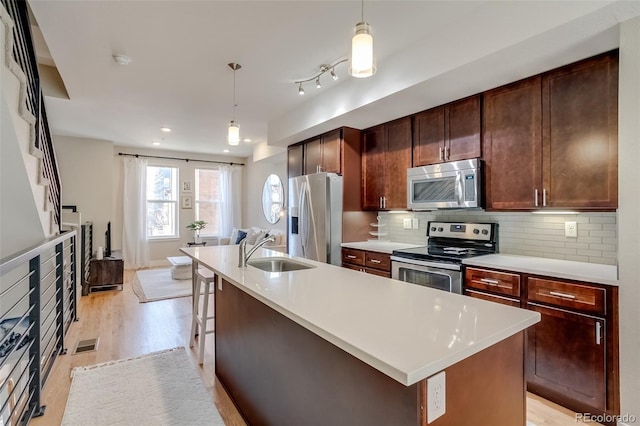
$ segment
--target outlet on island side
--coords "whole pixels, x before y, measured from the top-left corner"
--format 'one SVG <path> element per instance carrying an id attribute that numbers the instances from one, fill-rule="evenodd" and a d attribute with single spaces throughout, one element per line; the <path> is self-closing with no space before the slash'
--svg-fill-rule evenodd
<path id="1" fill-rule="evenodd" d="M 405 218 L 407 219 L 403 219 L 403 229 L 411 229 L 412 223 L 411 218 Z"/>
<path id="2" fill-rule="evenodd" d="M 446 413 L 446 388 L 445 384 L 446 380 L 445 371 L 443 371 L 427 379 L 427 423 L 429 424 Z"/>

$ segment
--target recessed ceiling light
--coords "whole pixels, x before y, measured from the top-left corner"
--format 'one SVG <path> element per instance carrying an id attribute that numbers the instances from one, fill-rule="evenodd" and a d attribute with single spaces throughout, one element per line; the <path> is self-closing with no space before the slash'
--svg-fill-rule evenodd
<path id="1" fill-rule="evenodd" d="M 225 153 L 229 153 L 230 152 L 229 149 L 224 149 L 223 152 Z"/>
<path id="2" fill-rule="evenodd" d="M 114 61 L 119 65 L 127 65 L 131 62 L 131 58 L 125 55 L 121 54 L 114 54 L 113 57 Z"/>
<path id="3" fill-rule="evenodd" d="M 243 141 L 247 143 L 253 142 L 252 141 L 252 139 L 248 138 L 243 139 Z"/>
<path id="4" fill-rule="evenodd" d="M 161 145 L 161 142 L 157 141 L 153 141 L 152 144 L 153 145 L 157 145 L 155 146 L 160 145 Z"/>
<path id="5" fill-rule="evenodd" d="M 171 128 L 167 127 L 162 127 L 159 129 L 163 132 L 171 132 Z"/>

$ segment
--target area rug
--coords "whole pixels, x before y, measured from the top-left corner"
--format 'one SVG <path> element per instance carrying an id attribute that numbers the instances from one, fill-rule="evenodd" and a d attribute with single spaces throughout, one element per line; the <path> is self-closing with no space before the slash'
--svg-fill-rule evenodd
<path id="1" fill-rule="evenodd" d="M 212 397 L 206 390 L 184 348 L 181 347 L 136 358 L 77 368 L 72 371 L 72 383 L 62 422 L 62 426 L 165 425 L 207 425 L 224 426 L 224 422 L 216 408 Z"/>
<path id="2" fill-rule="evenodd" d="M 141 303 L 188 296 L 192 295 L 192 280 L 175 280 L 171 278 L 171 272 L 170 268 L 155 269 L 141 270 L 136 272 L 136 278 L 133 284 L 133 290 Z"/>

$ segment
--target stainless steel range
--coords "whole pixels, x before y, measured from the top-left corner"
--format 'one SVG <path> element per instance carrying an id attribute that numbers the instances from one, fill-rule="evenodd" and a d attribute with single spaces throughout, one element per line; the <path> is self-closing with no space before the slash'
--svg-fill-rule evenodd
<path id="1" fill-rule="evenodd" d="M 432 221 L 427 224 L 427 246 L 393 251 L 391 258 L 392 264 L 392 278 L 407 282 L 460 294 L 462 293 L 462 259 L 498 252 L 498 224 L 491 223 L 438 222 Z"/>

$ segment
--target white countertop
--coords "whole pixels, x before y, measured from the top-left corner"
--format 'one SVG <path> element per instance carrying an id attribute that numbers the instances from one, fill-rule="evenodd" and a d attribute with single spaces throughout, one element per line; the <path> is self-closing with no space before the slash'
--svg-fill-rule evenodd
<path id="1" fill-rule="evenodd" d="M 619 284 L 617 277 L 617 267 L 615 266 L 581 262 L 514 255 L 495 254 L 491 255 L 479 256 L 463 260 L 463 264 L 471 266 L 485 267 L 546 276 L 593 283 L 597 283 L 618 286 Z"/>
<path id="2" fill-rule="evenodd" d="M 341 247 L 363 250 L 379 252 L 384 253 L 391 254 L 393 250 L 412 248 L 426 245 L 426 240 L 424 244 L 413 244 L 401 243 L 386 241 L 377 241 L 372 240 L 368 241 L 343 243 L 342 242 Z"/>
<path id="3" fill-rule="evenodd" d="M 238 246 L 187 247 L 180 250 L 249 294 L 292 320 L 399 382 L 408 386 L 434 374 L 519 332 L 539 321 L 539 313 L 388 279 L 344 268 L 299 258 L 294 259 L 316 267 L 311 269 L 280 273 L 264 272 L 251 266 L 238 268 Z M 251 259 L 288 255 L 260 248 Z"/>

